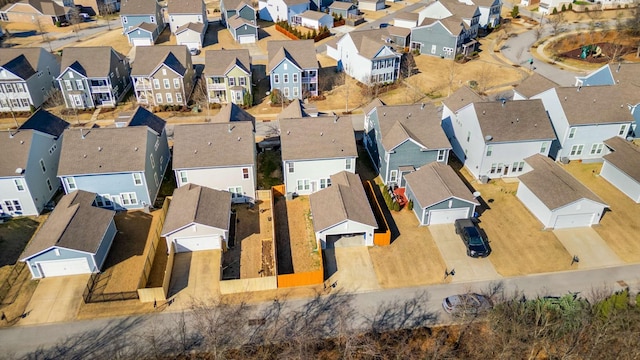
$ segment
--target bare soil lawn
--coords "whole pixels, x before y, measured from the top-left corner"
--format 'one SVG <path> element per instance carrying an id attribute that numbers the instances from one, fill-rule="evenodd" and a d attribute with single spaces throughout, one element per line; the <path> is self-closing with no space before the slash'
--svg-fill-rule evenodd
<path id="1" fill-rule="evenodd" d="M 467 183 L 481 193 L 481 198 L 488 205 L 488 209 L 481 209 L 480 226 L 486 232 L 493 252 L 489 257 L 499 275 L 506 276 L 512 276 L 569 270 L 572 257 L 552 232 L 542 230 L 542 225 L 516 197 L 517 180 L 506 182 L 501 179 L 492 180 L 487 184 L 480 184 L 466 169 L 462 169 L 462 173 Z M 455 169 L 460 169 L 460 163 L 453 163 Z"/>
<path id="2" fill-rule="evenodd" d="M 73 46 L 78 47 L 110 46 L 115 50 L 120 53 L 126 56 L 128 54 L 132 47 L 128 42 L 127 37 L 122 34 L 122 29 L 115 29 L 100 34 L 96 36 L 82 41 Z"/>
<path id="3" fill-rule="evenodd" d="M 128 300 L 126 301 L 115 301 L 91 303 L 87 304 L 82 301 L 77 315 L 76 320 L 82 320 L 98 318 L 117 317 L 121 316 L 138 315 L 149 313 L 156 311 L 161 311 L 167 308 L 167 304 L 158 304 L 158 306 L 155 310 L 152 303 L 143 303 L 138 300 Z"/>
<path id="4" fill-rule="evenodd" d="M 604 202 L 610 206 L 609 210 L 604 213 L 599 226 L 594 226 L 595 230 L 605 241 L 610 248 L 625 262 L 634 263 L 640 262 L 640 237 L 636 234 L 640 233 L 640 219 L 638 215 L 640 211 L 640 205 L 633 201 L 599 175 L 602 164 L 598 163 L 585 164 L 577 162 L 562 166 L 581 182 L 601 198 Z"/>
<path id="5" fill-rule="evenodd" d="M 287 274 L 314 271 L 320 268 L 321 262 L 317 244 L 310 215 L 309 196 L 299 196 L 289 202 L 283 197 L 276 197 L 274 213 L 277 248 L 278 274 Z"/>

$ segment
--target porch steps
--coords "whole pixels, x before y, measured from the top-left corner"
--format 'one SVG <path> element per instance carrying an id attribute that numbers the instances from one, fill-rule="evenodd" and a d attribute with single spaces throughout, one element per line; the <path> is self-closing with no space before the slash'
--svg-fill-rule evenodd
<path id="1" fill-rule="evenodd" d="M 93 123 L 95 123 L 95 121 L 97 121 L 99 114 L 101 110 L 101 109 L 99 106 L 93 113 L 90 121 Z"/>

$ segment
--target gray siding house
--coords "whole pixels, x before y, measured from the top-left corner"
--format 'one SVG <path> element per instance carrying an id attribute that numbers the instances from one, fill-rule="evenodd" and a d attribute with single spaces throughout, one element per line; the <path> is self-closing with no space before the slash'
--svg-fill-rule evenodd
<path id="1" fill-rule="evenodd" d="M 640 203 L 640 149 L 632 142 L 627 141 L 619 137 L 613 137 L 604 141 L 605 145 L 610 149 L 610 153 L 603 156 L 603 165 L 600 172 L 601 177 L 605 179 L 631 199 L 636 203 Z"/>
<path id="2" fill-rule="evenodd" d="M 125 56 L 117 52 L 110 47 L 69 47 L 64 50 L 61 67 L 62 71 L 57 80 L 65 101 L 66 107 L 80 109 L 102 107 L 115 107 L 123 98 L 131 86 L 129 62 Z"/>
<path id="3" fill-rule="evenodd" d="M 27 215 L 38 215 L 53 197 L 60 187 L 60 183 L 56 176 L 58 168 L 63 131 L 70 125 L 66 122 L 42 109 L 37 111 L 23 124 L 16 130 L 3 131 L 0 135 L 0 148 L 2 152 L 0 159 L 0 215 L 18 216 Z"/>
<path id="4" fill-rule="evenodd" d="M 39 278 L 58 276 L 64 276 L 97 272 L 101 270 L 117 232 L 114 219 L 115 211 L 102 209 L 95 206 L 96 194 L 79 190 L 64 196 L 39 230 L 30 242 L 21 256 L 21 261 L 26 263 L 34 279 Z"/>
<path id="5" fill-rule="evenodd" d="M 73 129 L 65 130 L 58 176 L 62 182 L 66 194 L 77 190 L 83 190 L 97 193 L 96 203 L 100 207 L 118 210 L 143 208 L 154 204 L 164 175 L 171 157 L 167 140 L 165 121 L 139 106 L 133 114 L 121 114 L 118 118 L 118 126 L 110 128 Z"/>
<path id="6" fill-rule="evenodd" d="M 278 90 L 284 98 L 289 100 L 296 99 L 303 99 L 312 96 L 318 96 L 318 73 L 319 65 L 316 55 L 314 40 L 304 40 L 292 41 L 288 40 L 286 41 L 271 41 L 267 43 L 268 51 L 268 57 L 267 72 L 270 77 L 270 88 L 272 92 Z"/>
<path id="7" fill-rule="evenodd" d="M 221 12 L 221 21 L 231 33 L 233 38 L 239 43 L 255 43 L 258 39 L 258 28 L 256 16 L 256 9 L 251 6 L 250 2 L 246 2 L 242 0 L 221 0 L 220 4 Z"/>
<path id="8" fill-rule="evenodd" d="M 413 211 L 421 225 L 429 225 L 454 223 L 456 219 L 470 218 L 474 215 L 476 207 L 480 205 L 471 192 L 460 178 L 450 166 L 442 163 L 433 162 L 422 167 L 418 170 L 406 175 L 406 190 L 405 194 L 408 200 L 413 202 Z"/>
<path id="9" fill-rule="evenodd" d="M 49 94 L 55 87 L 55 80 L 60 72 L 60 58 L 50 53 L 40 46 L 32 48 L 6 48 L 0 49 L 0 112 L 23 112 L 30 111 L 32 106 L 38 109 L 47 99 Z"/>
<path id="10" fill-rule="evenodd" d="M 235 41 L 241 44 L 254 43 L 258 40 L 258 26 L 252 21 L 248 20 L 236 15 L 228 19 L 227 25 L 230 32 Z"/>
<path id="11" fill-rule="evenodd" d="M 123 28 L 123 33 L 127 36 L 129 43 L 135 46 L 149 45 L 153 45 L 159 35 L 165 29 L 164 17 L 160 6 L 156 0 L 126 0 L 121 3 L 120 16 Z"/>

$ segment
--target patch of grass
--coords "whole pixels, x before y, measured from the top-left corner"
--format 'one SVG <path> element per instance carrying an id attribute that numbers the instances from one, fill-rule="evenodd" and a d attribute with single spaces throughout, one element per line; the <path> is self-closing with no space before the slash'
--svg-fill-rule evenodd
<path id="1" fill-rule="evenodd" d="M 35 232 L 39 224 L 39 222 L 30 217 L 20 217 L 11 219 L 0 225 L 0 268 L 6 265 L 12 265 L 16 263 L 20 255 Z"/>
<path id="2" fill-rule="evenodd" d="M 269 189 L 275 185 L 282 184 L 281 155 L 279 151 L 268 150 L 258 154 L 258 177 L 257 181 L 259 189 Z"/>

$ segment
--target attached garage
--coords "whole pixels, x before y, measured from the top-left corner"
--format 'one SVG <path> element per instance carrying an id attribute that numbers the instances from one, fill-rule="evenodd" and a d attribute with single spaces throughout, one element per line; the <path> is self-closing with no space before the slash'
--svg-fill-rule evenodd
<path id="1" fill-rule="evenodd" d="M 325 249 L 330 249 L 343 247 L 366 246 L 366 233 L 351 233 L 353 234 L 329 235 L 326 236 L 326 241 Z"/>
<path id="2" fill-rule="evenodd" d="M 594 214 L 589 213 L 587 214 L 563 215 L 556 216 L 555 221 L 553 228 L 556 229 L 570 228 L 579 227 L 587 227 L 592 225 Z"/>
<path id="3" fill-rule="evenodd" d="M 132 39 L 132 45 L 135 46 L 149 46 L 153 45 L 151 39 L 147 38 L 136 38 Z"/>
<path id="4" fill-rule="evenodd" d="M 479 204 L 471 192 L 451 167 L 443 163 L 433 162 L 422 167 L 418 170 L 407 174 L 403 176 L 406 184 L 405 192 L 407 199 L 413 203 L 413 210 L 421 225 L 452 224 L 458 219 L 472 217 L 476 208 Z"/>
<path id="5" fill-rule="evenodd" d="M 214 235 L 212 236 L 186 237 L 182 238 L 177 238 L 174 240 L 175 252 L 190 252 L 195 251 L 206 250 L 221 249 L 221 237 L 218 235 Z"/>
<path id="6" fill-rule="evenodd" d="M 240 44 L 248 44 L 255 43 L 256 41 L 256 36 L 252 34 L 248 34 L 250 35 L 242 35 L 238 36 L 238 40 Z"/>
<path id="7" fill-rule="evenodd" d="M 603 156 L 603 165 L 600 172 L 601 176 L 631 199 L 636 203 L 640 203 L 640 148 L 634 144 L 616 136 L 603 142 L 612 151 L 608 154 Z"/>
<path id="8" fill-rule="evenodd" d="M 130 44 L 134 46 L 149 46 L 153 45 L 158 34 L 158 25 L 144 22 L 137 26 L 129 29 L 125 33 L 128 38 Z"/>
<path id="9" fill-rule="evenodd" d="M 44 261 L 36 263 L 43 277 L 64 276 L 90 273 L 92 272 L 86 258 L 82 258 L 78 259 L 63 260 L 51 261 Z"/>
<path id="10" fill-rule="evenodd" d="M 250 21 L 237 15 L 234 15 L 228 19 L 228 27 L 230 32 L 232 36 L 238 43 L 242 44 L 246 44 L 255 43 L 258 39 L 258 27 Z"/>

